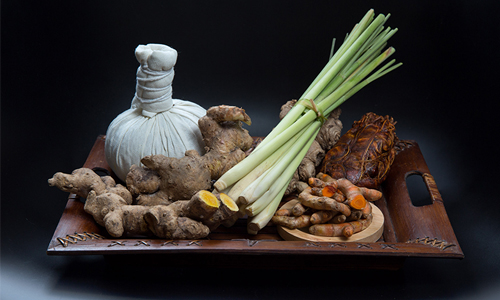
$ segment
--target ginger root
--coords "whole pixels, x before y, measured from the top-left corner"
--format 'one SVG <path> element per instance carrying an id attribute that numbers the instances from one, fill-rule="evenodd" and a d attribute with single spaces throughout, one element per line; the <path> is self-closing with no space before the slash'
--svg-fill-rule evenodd
<path id="1" fill-rule="evenodd" d="M 233 207 L 237 205 L 230 199 L 224 199 L 224 207 L 215 195 L 208 191 L 200 190 L 189 200 L 181 200 L 168 205 L 143 206 L 139 205 L 127 205 L 123 199 L 114 193 L 105 193 L 98 196 L 93 190 L 88 195 L 84 210 L 93 216 L 95 221 L 100 225 L 105 227 L 108 233 L 114 237 L 120 237 L 124 235 L 154 235 L 161 238 L 176 239 L 197 239 L 207 237 L 210 231 L 219 225 L 214 222 L 215 218 L 219 223 L 232 215 L 233 211 L 229 212 L 226 207 Z"/>
<path id="2" fill-rule="evenodd" d="M 251 125 L 251 121 L 244 109 L 232 106 L 220 105 L 208 109 L 206 115 L 198 121 L 205 145 L 206 152 L 202 157 L 196 150 L 188 150 L 183 158 L 173 158 L 160 155 L 152 155 L 144 157 L 141 161 L 144 167 L 133 166 L 127 176 L 127 186 L 137 198 L 137 203 L 143 205 L 167 205 L 178 200 L 191 198 L 197 191 L 211 189 L 212 181 L 217 179 L 228 170 L 246 157 L 245 151 L 252 146 L 253 140 L 246 129 L 242 128 L 241 122 Z"/>
<path id="3" fill-rule="evenodd" d="M 210 189 L 211 185 L 211 178 L 210 171 L 205 165 L 204 161 L 197 151 L 193 150 L 188 150 L 183 158 L 177 158 L 167 157 L 163 155 L 152 155 L 144 157 L 141 161 L 145 167 L 132 166 L 130 171 L 127 176 L 127 186 L 130 190 L 137 191 L 145 191 L 139 187 L 144 186 L 149 182 L 159 180 L 158 189 L 152 193 L 139 193 L 136 198 L 137 204 L 150 206 L 157 205 L 168 205 L 175 201 L 183 199 L 190 199 L 197 191 Z M 151 174 L 152 170 L 156 173 L 158 177 L 154 176 L 148 177 L 144 180 L 144 174 Z"/>
<path id="4" fill-rule="evenodd" d="M 105 193 L 113 193 L 119 195 L 128 204 L 132 204 L 132 196 L 125 186 L 116 183 L 114 179 L 110 176 L 100 176 L 92 170 L 88 168 L 75 169 L 71 174 L 67 174 L 60 172 L 55 173 L 48 181 L 49 186 L 54 186 L 63 191 L 75 194 L 84 199 L 86 199 L 91 191 L 95 191 L 98 196 Z"/>

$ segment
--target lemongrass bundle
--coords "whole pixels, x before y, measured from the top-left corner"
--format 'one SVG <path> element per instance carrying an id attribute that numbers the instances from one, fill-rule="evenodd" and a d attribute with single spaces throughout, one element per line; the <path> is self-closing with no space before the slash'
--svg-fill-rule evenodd
<path id="1" fill-rule="evenodd" d="M 386 48 L 388 39 L 396 33 L 398 29 L 385 28 L 384 26 L 390 15 L 379 14 L 376 18 L 373 10 L 369 10 L 361 20 L 347 36 L 340 48 L 333 54 L 328 62 L 294 106 L 249 156 L 223 175 L 214 185 L 217 190 L 227 192 L 243 208 L 248 216 L 248 232 L 255 234 L 267 224 L 274 214 L 294 173 L 317 135 L 324 119 L 336 108 L 368 84 L 400 66 L 393 60 L 383 64 L 396 50 L 391 47 Z"/>

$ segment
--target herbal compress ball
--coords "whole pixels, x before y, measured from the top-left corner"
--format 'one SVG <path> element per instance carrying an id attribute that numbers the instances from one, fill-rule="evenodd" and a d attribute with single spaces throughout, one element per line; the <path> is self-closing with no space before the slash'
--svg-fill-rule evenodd
<path id="1" fill-rule="evenodd" d="M 196 150 L 199 154 L 204 154 L 204 145 L 197 121 L 206 113 L 205 109 L 195 103 L 176 99 L 172 99 L 172 83 L 174 76 L 174 68 L 177 58 L 177 51 L 165 45 L 158 44 L 138 45 L 135 51 L 136 58 L 140 64 L 137 73 L 136 93 L 133 99 L 131 108 L 122 113 L 113 120 L 109 126 L 106 134 L 105 153 L 107 162 L 118 178 L 124 182 L 132 164 L 140 165 L 142 158 L 149 155 L 162 154 L 169 157 L 179 158 L 184 156 L 187 150 Z"/>

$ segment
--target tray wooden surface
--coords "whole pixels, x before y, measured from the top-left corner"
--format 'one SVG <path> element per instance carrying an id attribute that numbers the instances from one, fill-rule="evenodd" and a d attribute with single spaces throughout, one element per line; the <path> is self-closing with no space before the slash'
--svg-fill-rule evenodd
<path id="1" fill-rule="evenodd" d="M 383 235 L 375 242 L 313 241 L 285 241 L 279 234 L 276 226 L 267 226 L 256 235 L 249 235 L 246 231 L 246 220 L 241 219 L 231 228 L 220 227 L 206 238 L 198 240 L 167 240 L 150 237 L 120 238 L 112 238 L 83 209 L 84 203 L 77 195 L 70 194 L 65 208 L 47 249 L 47 255 L 104 255 L 111 260 L 121 259 L 125 256 L 142 257 L 155 257 L 156 263 L 159 257 L 169 265 L 185 266 L 190 265 L 220 266 L 221 262 L 227 265 L 234 261 L 236 267 L 260 267 L 288 268 L 290 259 L 296 256 L 302 257 L 293 267 L 318 268 L 340 267 L 349 268 L 365 268 L 398 269 L 402 267 L 405 259 L 409 257 L 460 258 L 464 256 L 447 215 L 442 198 L 434 180 L 426 164 L 417 142 L 412 141 L 413 145 L 402 151 L 397 155 L 386 180 L 381 187 L 384 197 L 374 203 L 384 215 Z M 422 206 L 413 206 L 406 185 L 406 177 L 415 174 L 422 176 L 433 203 Z M 99 136 L 91 150 L 83 167 L 92 169 L 99 173 L 113 174 L 105 160 L 104 151 L 105 136 Z"/>

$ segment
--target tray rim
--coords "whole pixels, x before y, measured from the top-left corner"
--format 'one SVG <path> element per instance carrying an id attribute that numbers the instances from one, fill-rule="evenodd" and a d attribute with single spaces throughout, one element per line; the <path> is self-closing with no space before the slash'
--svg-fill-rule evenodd
<path id="1" fill-rule="evenodd" d="M 423 237 L 403 242 L 348 242 L 344 243 L 326 242 L 293 241 L 262 239 L 249 235 L 248 238 L 233 240 L 217 240 L 208 238 L 197 240 L 181 240 L 171 241 L 163 239 L 149 238 L 108 238 L 100 234 L 99 227 L 95 223 L 96 232 L 72 232 L 62 221 L 70 219 L 70 228 L 78 227 L 83 222 L 88 222 L 88 215 L 83 211 L 83 204 L 76 195 L 70 194 L 64 211 L 46 251 L 47 255 L 102 255 L 147 254 L 176 255 L 206 254 L 211 255 L 221 253 L 240 256 L 257 255 L 304 255 L 321 256 L 325 255 L 344 256 L 368 256 L 392 258 L 408 257 L 441 258 L 454 258 L 463 259 L 464 255 L 456 239 L 450 241 L 446 241 L 431 237 Z M 110 170 L 104 160 L 103 149 L 105 135 L 99 135 L 96 140 L 83 167 Z M 451 225 L 448 219 L 448 223 L 452 231 Z M 82 217 L 87 219 L 82 221 Z"/>

